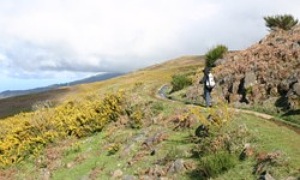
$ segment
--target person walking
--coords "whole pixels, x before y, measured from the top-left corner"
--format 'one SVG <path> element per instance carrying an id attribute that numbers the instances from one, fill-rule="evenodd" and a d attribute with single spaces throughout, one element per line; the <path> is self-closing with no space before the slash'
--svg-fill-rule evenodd
<path id="1" fill-rule="evenodd" d="M 204 75 L 201 81 L 200 80 L 200 84 L 204 84 L 204 98 L 206 103 L 206 107 L 212 107 L 212 100 L 211 93 L 213 89 L 215 86 L 215 80 L 211 72 L 211 68 L 209 67 L 205 67 L 205 69 L 203 71 Z"/>

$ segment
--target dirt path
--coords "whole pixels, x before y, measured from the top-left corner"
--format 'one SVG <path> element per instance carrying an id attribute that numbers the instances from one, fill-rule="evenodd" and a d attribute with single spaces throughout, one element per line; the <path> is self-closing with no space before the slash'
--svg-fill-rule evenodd
<path id="1" fill-rule="evenodd" d="M 266 114 L 253 111 L 249 110 L 239 109 L 235 108 L 231 108 L 229 109 L 238 113 L 241 113 L 253 115 L 258 117 L 272 122 L 279 126 L 284 126 L 294 131 L 298 134 L 300 134 L 300 128 L 295 125 L 289 123 L 283 120 L 281 120 L 271 115 Z M 166 94 L 167 88 L 168 90 L 168 86 L 167 84 L 163 84 L 158 90 L 155 96 L 155 98 L 157 98 L 163 100 L 173 102 L 175 102 L 186 103 L 178 100 L 170 99 L 169 99 Z M 194 104 L 194 105 L 198 106 L 195 104 Z"/>

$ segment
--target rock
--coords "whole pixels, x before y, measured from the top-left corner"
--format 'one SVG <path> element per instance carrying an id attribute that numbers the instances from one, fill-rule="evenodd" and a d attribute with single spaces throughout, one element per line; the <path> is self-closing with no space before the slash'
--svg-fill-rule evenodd
<path id="1" fill-rule="evenodd" d="M 275 39 L 276 42 L 282 44 L 286 42 L 287 40 L 281 37 L 279 37 Z"/>
<path id="2" fill-rule="evenodd" d="M 275 95 L 275 97 L 280 95 L 279 94 L 277 87 L 272 87 L 270 90 L 270 95 L 274 97 Z"/>
<path id="3" fill-rule="evenodd" d="M 284 180 L 298 180 L 298 178 L 290 176 L 291 177 L 288 177 Z"/>
<path id="4" fill-rule="evenodd" d="M 133 140 L 135 143 L 139 143 L 143 141 L 148 133 L 146 130 L 143 130 L 143 131 L 133 138 Z"/>
<path id="5" fill-rule="evenodd" d="M 300 42 L 299 38 L 300 34 L 300 26 L 298 25 L 295 29 L 287 31 L 273 31 L 259 42 L 244 50 L 232 52 L 230 52 L 224 56 L 224 60 L 220 59 L 217 63 L 222 65 L 216 67 L 215 76 L 224 99 L 228 100 L 232 104 L 239 102 L 245 102 L 250 105 L 255 104 L 261 104 L 270 98 L 277 97 L 288 97 L 292 100 L 291 104 L 295 107 L 300 101 L 290 97 L 289 91 L 292 91 L 294 95 L 300 96 L 300 89 L 299 85 L 300 73 L 299 63 L 300 53 Z M 271 105 L 276 107 L 276 104 Z"/>
<path id="6" fill-rule="evenodd" d="M 291 49 L 296 50 L 300 48 L 300 46 L 299 42 L 297 42 L 299 43 L 295 42 L 291 45 Z"/>
<path id="7" fill-rule="evenodd" d="M 135 145 L 133 142 L 132 144 L 126 145 L 126 146 L 121 153 L 121 157 L 123 158 L 129 155 L 130 153 L 133 149 Z"/>
<path id="8" fill-rule="evenodd" d="M 255 166 L 254 171 L 257 175 L 258 174 L 265 176 L 264 175 L 268 174 L 267 172 L 268 166 L 277 160 L 281 157 L 282 153 L 281 151 L 274 151 L 276 152 L 265 153 L 267 152 L 262 152 L 258 153 L 256 157 L 257 163 Z"/>
<path id="9" fill-rule="evenodd" d="M 144 180 L 151 180 L 156 179 L 152 177 L 147 175 L 143 175 L 139 177 L 139 179 Z"/>
<path id="10" fill-rule="evenodd" d="M 259 102 L 263 97 L 264 92 L 263 94 L 262 91 L 260 89 L 259 85 L 254 85 L 252 88 L 251 95 L 252 101 L 255 102 Z"/>
<path id="11" fill-rule="evenodd" d="M 179 173 L 180 172 L 184 169 L 184 161 L 181 159 L 179 159 L 175 161 L 174 164 L 175 172 Z"/>
<path id="12" fill-rule="evenodd" d="M 242 59 L 242 57 L 241 56 L 237 54 L 237 56 L 236 54 L 233 58 L 234 61 L 241 61 Z"/>
<path id="13" fill-rule="evenodd" d="M 120 178 L 123 174 L 123 172 L 119 169 L 118 169 L 114 171 L 112 175 L 112 177 L 116 179 L 116 178 Z"/>
<path id="14" fill-rule="evenodd" d="M 175 174 L 175 170 L 174 163 L 172 163 L 167 170 L 167 174 Z"/>
<path id="15" fill-rule="evenodd" d="M 294 94 L 290 95 L 288 97 L 288 105 L 290 109 L 294 109 L 295 110 L 300 108 L 300 100 L 299 96 L 298 96 Z"/>
<path id="16" fill-rule="evenodd" d="M 126 175 L 124 176 L 123 176 L 122 180 L 137 180 L 137 178 L 135 176 L 131 175 Z"/>
<path id="17" fill-rule="evenodd" d="M 244 148 L 239 157 L 240 160 L 245 160 L 245 159 L 254 155 L 254 149 L 250 146 L 252 145 L 248 143 L 244 145 Z"/>
<path id="18" fill-rule="evenodd" d="M 295 83 L 293 86 L 293 90 L 297 96 L 300 96 L 300 83 L 298 82 L 299 83 Z"/>
<path id="19" fill-rule="evenodd" d="M 290 84 L 288 80 L 286 79 L 285 79 L 280 83 L 279 88 L 280 95 L 281 94 L 283 94 L 288 92 L 290 87 Z"/>
<path id="20" fill-rule="evenodd" d="M 160 177 L 159 180 L 169 180 L 169 178 L 165 177 Z"/>
<path id="21" fill-rule="evenodd" d="M 260 175 L 259 180 L 275 180 L 268 172 L 264 172 Z"/>
<path id="22" fill-rule="evenodd" d="M 209 131 L 208 127 L 202 124 L 195 130 L 195 135 L 200 138 L 203 138 L 208 137 L 209 133 Z"/>
<path id="23" fill-rule="evenodd" d="M 182 159 L 178 159 L 170 165 L 167 171 L 168 174 L 173 174 L 183 172 L 181 171 L 185 170 L 184 161 Z"/>
<path id="24" fill-rule="evenodd" d="M 158 144 L 167 139 L 167 134 L 164 132 L 158 132 L 156 133 L 152 136 L 148 138 L 143 142 L 143 146 L 147 147 L 148 148 L 152 149 L 153 146 Z"/>
<path id="25" fill-rule="evenodd" d="M 231 92 L 234 93 L 238 93 L 239 91 L 240 85 L 240 81 L 236 82 L 233 83 Z"/>
<path id="26" fill-rule="evenodd" d="M 66 168 L 70 169 L 71 168 L 76 164 L 74 162 L 70 162 L 66 164 Z"/>
<path id="27" fill-rule="evenodd" d="M 240 99 L 241 99 L 241 95 L 237 94 L 230 94 L 229 97 L 229 102 L 232 103 L 239 103 Z"/>
<path id="28" fill-rule="evenodd" d="M 43 169 L 40 169 L 41 179 L 44 180 L 50 180 L 51 174 L 49 170 L 50 169 L 45 168 L 41 168 Z"/>
<path id="29" fill-rule="evenodd" d="M 234 102 L 233 105 L 234 108 L 239 108 L 237 109 L 245 108 L 249 108 L 249 104 L 248 106 L 244 101 L 243 103 L 239 102 Z"/>
<path id="30" fill-rule="evenodd" d="M 253 72 L 247 72 L 245 75 L 244 84 L 244 88 L 247 89 L 248 89 L 257 83 L 257 77 L 255 73 Z"/>
<path id="31" fill-rule="evenodd" d="M 214 64 L 216 66 L 218 66 L 223 64 L 228 60 L 226 59 L 217 59 Z"/>
<path id="32" fill-rule="evenodd" d="M 158 165 L 153 166 L 155 167 L 151 167 L 147 169 L 144 173 L 144 175 L 147 175 L 153 178 L 150 179 L 157 179 L 152 177 L 161 177 L 165 175 L 166 173 L 162 167 Z"/>
<path id="33" fill-rule="evenodd" d="M 81 180 L 90 180 L 89 176 L 88 175 L 84 175 L 84 176 L 79 179 Z"/>

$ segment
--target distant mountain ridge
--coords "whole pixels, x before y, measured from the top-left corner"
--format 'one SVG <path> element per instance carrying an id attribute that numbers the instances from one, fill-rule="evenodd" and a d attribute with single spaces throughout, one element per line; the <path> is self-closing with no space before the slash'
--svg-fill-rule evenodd
<path id="1" fill-rule="evenodd" d="M 10 90 L 4 91 L 0 93 L 0 99 L 2 99 L 10 97 L 25 95 L 35 93 L 43 92 L 59 88 L 60 87 L 67 86 L 71 86 L 81 84 L 85 84 L 94 82 L 101 81 L 119 76 L 123 75 L 125 73 L 107 73 L 103 74 L 99 74 L 86 78 L 79 80 L 73 81 L 68 83 L 56 84 L 43 87 L 36 88 L 27 90 Z"/>

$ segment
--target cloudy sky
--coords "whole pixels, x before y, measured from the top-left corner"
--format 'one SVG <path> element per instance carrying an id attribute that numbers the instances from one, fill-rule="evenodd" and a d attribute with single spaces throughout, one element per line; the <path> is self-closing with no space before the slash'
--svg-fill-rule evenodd
<path id="1" fill-rule="evenodd" d="M 78 79 L 100 72 L 126 72 L 174 58 L 185 55 L 196 55 L 203 54 L 210 48 L 217 44 L 225 44 L 232 50 L 245 48 L 258 41 L 268 33 L 264 23 L 263 17 L 268 15 L 285 14 L 291 14 L 300 19 L 300 0 L 245 0 L 241 1 L 227 0 L 135 0 L 26 0 L 0 0 L 0 91 L 6 90 L 25 89 Z"/>

